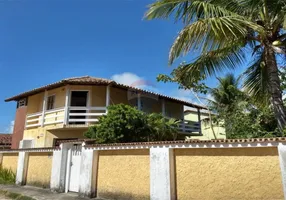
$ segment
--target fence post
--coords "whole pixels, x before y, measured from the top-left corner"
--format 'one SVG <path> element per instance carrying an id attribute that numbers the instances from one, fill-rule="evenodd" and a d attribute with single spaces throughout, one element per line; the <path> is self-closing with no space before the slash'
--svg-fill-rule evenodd
<path id="1" fill-rule="evenodd" d="M 18 155 L 18 160 L 16 176 L 16 184 L 19 185 L 25 185 L 26 181 L 27 171 L 28 165 L 28 161 L 29 153 L 24 151 L 20 151 Z M 19 145 L 20 149 L 25 148 L 31 148 L 32 143 L 31 142 L 30 140 L 22 140 Z"/>
<path id="2" fill-rule="evenodd" d="M 280 165 L 281 173 L 282 177 L 283 189 L 284 195 L 284 199 L 286 200 L 286 145 L 280 144 L 278 146 L 278 150 Z"/>
<path id="3" fill-rule="evenodd" d="M 173 149 L 169 148 L 150 148 L 150 199 L 153 200 L 175 200 L 176 198 L 175 177 L 175 173 Z"/>
<path id="4" fill-rule="evenodd" d="M 67 163 L 68 151 L 71 147 L 72 149 L 73 144 L 69 143 L 62 143 L 59 150 L 54 150 L 53 154 L 52 167 L 51 177 L 50 186 L 51 190 L 55 192 L 65 192 L 65 187 L 66 175 Z"/>
<path id="5" fill-rule="evenodd" d="M 96 197 L 97 189 L 96 181 L 97 177 L 98 163 L 98 151 L 94 151 L 93 149 L 89 149 L 85 147 L 85 143 L 83 143 L 82 150 L 81 158 L 80 171 L 79 191 L 79 196 L 83 197 L 87 197 L 91 198 Z"/>

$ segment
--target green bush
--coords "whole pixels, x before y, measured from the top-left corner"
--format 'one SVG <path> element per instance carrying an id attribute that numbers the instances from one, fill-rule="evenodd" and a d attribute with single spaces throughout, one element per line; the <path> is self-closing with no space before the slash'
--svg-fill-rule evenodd
<path id="1" fill-rule="evenodd" d="M 163 140 L 172 140 L 176 139 L 177 133 L 178 122 L 173 119 L 168 119 L 160 114 L 147 114 L 143 112 L 138 110 L 134 107 L 128 105 L 122 104 L 116 104 L 108 107 L 108 115 L 100 117 L 99 122 L 96 126 L 90 127 L 84 134 L 85 137 L 95 139 L 97 143 L 113 143 L 136 142 L 156 141 Z"/>
<path id="2" fill-rule="evenodd" d="M 16 174 L 10 169 L 2 168 L 4 167 L 0 166 L 0 184 L 14 184 L 16 180 Z"/>
<path id="3" fill-rule="evenodd" d="M 11 199 L 18 200 L 35 200 L 34 198 L 22 195 L 18 193 L 11 192 L 4 190 L 0 190 L 0 194 L 5 196 Z"/>

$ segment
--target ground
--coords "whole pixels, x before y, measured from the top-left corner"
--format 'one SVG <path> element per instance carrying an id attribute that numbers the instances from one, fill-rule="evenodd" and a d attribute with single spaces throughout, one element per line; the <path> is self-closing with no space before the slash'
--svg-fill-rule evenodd
<path id="1" fill-rule="evenodd" d="M 12 200 L 9 198 L 5 197 L 5 196 L 0 194 L 0 199 L 3 200 Z"/>
<path id="2" fill-rule="evenodd" d="M 0 185 L 0 191 L 6 191 L 20 194 L 31 197 L 37 200 L 86 200 L 89 198 L 82 198 L 78 197 L 77 193 L 53 193 L 48 189 L 44 189 L 35 187 L 27 186 L 4 185 L 3 185 Z M 4 196 L 1 196 L 3 194 L 0 194 L 0 198 L 2 200 L 10 200 L 10 199 Z M 95 200 L 101 200 L 96 198 Z"/>

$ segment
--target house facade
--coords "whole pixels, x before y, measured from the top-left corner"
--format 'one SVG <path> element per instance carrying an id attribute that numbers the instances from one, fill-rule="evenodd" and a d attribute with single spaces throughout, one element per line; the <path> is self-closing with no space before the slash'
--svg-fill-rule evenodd
<path id="1" fill-rule="evenodd" d="M 187 136 L 191 139 L 209 140 L 213 139 L 226 139 L 225 129 L 221 123 L 217 124 L 213 124 L 213 131 L 210 126 L 209 111 L 205 110 L 200 110 L 200 115 L 198 115 L 196 110 L 194 109 L 184 110 L 185 115 L 184 119 L 188 121 L 200 121 L 201 129 L 201 133 L 199 134 L 193 133 L 191 136 Z M 198 116 L 200 116 L 200 119 L 198 119 Z"/>
<path id="2" fill-rule="evenodd" d="M 83 133 L 87 130 L 88 127 L 98 122 L 99 117 L 107 114 L 109 105 L 121 103 L 137 107 L 138 109 L 148 113 L 162 113 L 164 116 L 181 120 L 179 131 L 183 136 L 200 132 L 200 120 L 192 121 L 184 120 L 184 106 L 188 106 L 193 108 L 198 111 L 204 107 L 156 93 L 125 85 L 106 79 L 85 76 L 66 79 L 16 95 L 5 100 L 6 102 L 13 101 L 17 101 L 17 106 L 14 129 L 12 140 L 12 148 L 18 148 L 20 140 L 26 140 L 25 144 L 30 141 L 30 146 L 35 147 L 51 147 L 56 145 L 58 140 L 65 140 L 84 139 Z"/>

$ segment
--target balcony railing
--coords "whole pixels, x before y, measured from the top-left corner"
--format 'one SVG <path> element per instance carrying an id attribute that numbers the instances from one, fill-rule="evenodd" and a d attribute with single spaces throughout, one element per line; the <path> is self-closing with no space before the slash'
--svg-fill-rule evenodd
<path id="1" fill-rule="evenodd" d="M 201 131 L 201 129 L 200 122 L 198 122 L 187 120 L 183 120 L 185 121 L 180 122 L 179 127 L 179 132 L 187 133 L 191 133 L 195 132 L 200 133 Z"/>
<path id="2" fill-rule="evenodd" d="M 69 124 L 81 124 L 97 122 L 99 117 L 106 114 L 106 107 L 68 107 L 66 112 L 65 107 L 55 109 L 46 111 L 44 112 L 46 113 L 40 112 L 27 115 L 26 120 L 26 128 L 36 127 L 41 126 L 50 125 L 61 124 L 61 123 L 66 125 Z"/>
<path id="3" fill-rule="evenodd" d="M 70 107 L 64 108 L 66 107 L 56 108 L 57 109 L 49 110 L 44 112 L 40 112 L 27 115 L 26 120 L 26 128 L 29 128 L 42 126 L 62 124 L 65 125 L 88 125 L 92 124 L 97 123 L 100 116 L 106 115 L 107 111 L 107 107 Z M 179 132 L 184 133 L 200 133 L 201 129 L 199 122 L 185 120 L 180 122 L 179 127 Z"/>

